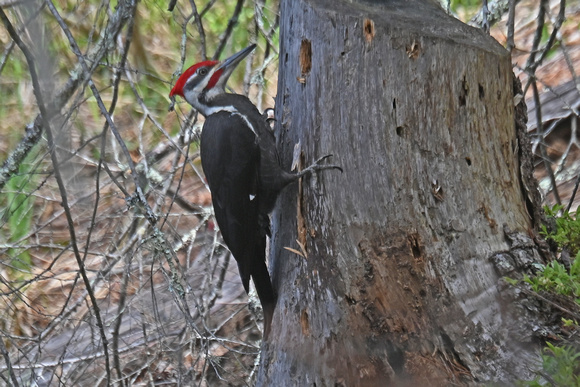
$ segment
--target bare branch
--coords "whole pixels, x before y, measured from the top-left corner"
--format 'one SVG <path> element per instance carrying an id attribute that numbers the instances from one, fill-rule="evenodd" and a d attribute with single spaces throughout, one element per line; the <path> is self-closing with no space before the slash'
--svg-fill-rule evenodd
<path id="1" fill-rule="evenodd" d="M 109 371 L 109 362 L 107 349 L 108 343 L 96 298 L 93 292 L 78 248 L 75 229 L 68 201 L 68 197 L 63 179 L 61 175 L 55 148 L 55 144 L 49 120 L 49 114 L 42 95 L 40 82 L 36 72 L 36 64 L 30 51 L 21 40 L 3 10 L 0 7 L 0 16 L 11 37 L 26 57 L 33 84 L 33 89 L 37 102 L 39 108 L 42 125 L 45 128 L 52 162 L 54 166 L 54 171 L 61 195 L 62 205 L 64 209 L 68 224 L 72 247 L 76 257 L 79 270 L 89 294 L 94 311 L 102 342 L 107 370 L 107 382 L 110 383 L 111 377 Z M 53 4 L 49 3 L 49 8 Z"/>
<path id="2" fill-rule="evenodd" d="M 51 120 L 55 114 L 61 110 L 76 90 L 83 78 L 88 78 L 95 70 L 98 64 L 106 54 L 108 49 L 115 40 L 118 34 L 128 20 L 128 13 L 127 6 L 128 2 L 121 2 L 122 6 L 117 8 L 115 12 L 110 18 L 106 29 L 108 33 L 104 35 L 99 42 L 87 56 L 89 62 L 93 64 L 86 72 L 83 72 L 80 63 L 75 68 L 70 71 L 71 76 L 62 88 L 48 101 L 47 108 L 47 120 Z M 0 169 L 0 191 L 14 174 L 24 159 L 41 138 L 42 127 L 39 115 L 26 129 L 26 134 L 14 151 L 10 154 Z"/>

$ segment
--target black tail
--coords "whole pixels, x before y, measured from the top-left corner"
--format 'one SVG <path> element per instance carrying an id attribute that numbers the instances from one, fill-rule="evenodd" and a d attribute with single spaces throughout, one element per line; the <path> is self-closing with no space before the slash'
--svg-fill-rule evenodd
<path id="1" fill-rule="evenodd" d="M 264 338 L 267 338 L 269 334 L 277 297 L 272 286 L 269 274 L 265 261 L 261 261 L 261 265 L 256 263 L 251 274 L 261 303 L 264 315 Z"/>

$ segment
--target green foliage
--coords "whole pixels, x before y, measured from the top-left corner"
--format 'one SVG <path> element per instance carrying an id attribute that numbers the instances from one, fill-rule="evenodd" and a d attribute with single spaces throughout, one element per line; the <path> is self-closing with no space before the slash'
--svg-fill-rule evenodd
<path id="1" fill-rule="evenodd" d="M 482 4 L 481 0 L 440 0 L 441 3 L 444 9 L 449 8 L 455 14 L 459 15 L 461 20 L 467 21 L 481 8 Z"/>
<path id="2" fill-rule="evenodd" d="M 547 230 L 546 226 L 542 224 L 542 234 L 546 237 L 552 240 L 562 248 L 567 248 L 574 257 L 580 250 L 580 215 L 580 206 L 573 215 L 563 209 L 565 208 L 561 205 L 555 205 L 554 207 L 550 208 L 546 206 L 545 209 L 546 214 L 554 219 L 556 224 L 556 230 L 551 232 Z"/>
<path id="3" fill-rule="evenodd" d="M 556 229 L 550 232 L 544 224 L 542 227 L 542 234 L 546 237 L 552 240 L 562 249 L 567 249 L 574 258 L 569 271 L 561 263 L 554 261 L 541 268 L 539 273 L 535 277 L 524 276 L 524 281 L 531 285 L 534 291 L 551 291 L 557 294 L 574 297 L 579 306 L 580 304 L 580 207 L 572 216 L 568 211 L 564 211 L 562 205 L 556 205 L 552 208 L 546 207 L 545 210 L 546 214 L 554 219 L 556 224 Z"/>
<path id="4" fill-rule="evenodd" d="M 450 3 L 451 9 L 455 10 L 458 7 L 470 7 L 474 8 L 481 7 L 481 0 L 451 0 Z"/>
<path id="5" fill-rule="evenodd" d="M 534 276 L 524 275 L 524 282 L 528 283 L 535 292 L 544 291 L 575 298 L 576 303 L 580 306 L 580 215 L 579 209 L 573 215 L 564 210 L 562 205 L 557 205 L 551 208 L 545 207 L 546 214 L 555 220 L 556 226 L 555 231 L 549 231 L 546 226 L 542 226 L 542 234 L 555 242 L 562 249 L 567 249 L 574 258 L 569 271 L 559 262 L 553 261 L 544 266 L 540 265 L 538 273 Z M 557 346 L 547 342 L 542 355 L 542 371 L 535 380 L 522 382 L 518 385 L 534 387 L 549 386 L 573 386 L 580 387 L 580 352 L 577 347 L 566 345 Z M 563 327 L 576 330 L 579 328 L 576 321 L 569 319 L 562 319 Z"/>
<path id="6" fill-rule="evenodd" d="M 534 380 L 521 383 L 520 385 L 532 387 L 551 386 L 561 386 L 580 387 L 580 352 L 575 348 L 571 346 L 556 346 L 548 342 L 541 359 L 542 360 L 543 372 Z"/>
<path id="7" fill-rule="evenodd" d="M 8 233 L 0 235 L 0 240 L 9 245 L 13 244 L 18 245 L 23 245 L 22 239 L 28 235 L 31 229 L 33 215 L 34 197 L 27 193 L 33 188 L 34 184 L 31 180 L 31 169 L 34 167 L 28 163 L 23 163 L 19 169 L 19 173 L 11 179 L 6 185 L 6 194 L 1 197 L 0 204 L 4 210 L 2 214 L 2 223 L 6 223 Z M 10 266 L 16 270 L 29 270 L 31 263 L 31 258 L 29 253 L 24 249 L 14 247 L 7 250 L 10 261 Z"/>
<path id="8" fill-rule="evenodd" d="M 545 211 L 548 216 L 554 219 L 557 228 L 551 232 L 547 229 L 546 225 L 542 225 L 541 233 L 547 238 L 552 240 L 562 249 L 567 249 L 574 258 L 568 271 L 565 266 L 557 261 L 553 261 L 545 265 L 538 264 L 534 266 L 539 270 L 534 276 L 524 275 L 524 282 L 528 283 L 535 292 L 545 291 L 575 298 L 576 302 L 580 305 L 580 215 L 580 208 L 572 215 L 568 212 L 564 210 L 562 205 L 555 205 L 553 208 L 545 207 Z M 519 281 L 505 278 L 510 284 L 515 285 Z"/>
<path id="9" fill-rule="evenodd" d="M 536 276 L 532 277 L 524 275 L 524 281 L 532 286 L 532 288 L 535 292 L 544 291 L 552 291 L 561 295 L 575 297 L 577 303 L 580 305 L 580 259 L 577 255 L 569 271 L 559 262 L 553 261 L 544 267 Z"/>

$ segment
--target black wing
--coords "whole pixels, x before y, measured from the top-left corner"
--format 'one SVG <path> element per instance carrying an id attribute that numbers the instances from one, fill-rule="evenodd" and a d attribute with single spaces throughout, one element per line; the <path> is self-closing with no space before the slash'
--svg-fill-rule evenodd
<path id="1" fill-rule="evenodd" d="M 211 191 L 215 216 L 224 240 L 237 262 L 242 282 L 247 293 L 249 289 L 249 279 L 252 277 L 264 311 L 265 334 L 267 335 L 274 310 L 276 299 L 266 264 L 266 232 L 269 228 L 269 217 L 263 213 L 261 201 L 264 192 L 260 190 L 260 174 L 261 148 L 255 134 L 240 115 L 227 112 L 218 112 L 207 117 L 202 131 L 200 149 L 202 165 Z"/>
<path id="2" fill-rule="evenodd" d="M 257 188 L 260 152 L 253 133 L 246 125 L 240 116 L 225 111 L 208 116 L 202 130 L 200 150 L 202 166 L 212 194 L 212 200 L 216 219 L 225 242 L 237 261 L 244 287 L 248 292 L 248 286 L 253 264 L 258 260 L 265 261 L 265 251 L 257 251 L 258 207 Z"/>
<path id="3" fill-rule="evenodd" d="M 260 114 L 256 107 L 251 102 L 247 97 L 235 94 L 225 94 L 218 97 L 212 102 L 219 106 L 226 106 L 232 103 L 240 113 L 246 117 L 251 124 L 255 132 L 254 139 L 259 145 L 259 151 L 260 156 L 259 160 L 260 166 L 259 168 L 258 193 L 260 204 L 260 211 L 263 224 L 266 219 L 269 227 L 269 220 L 268 215 L 272 210 L 275 204 L 277 196 L 283 188 L 291 182 L 296 180 L 296 175 L 287 172 L 281 168 L 279 156 L 277 151 L 276 140 L 272 131 L 264 116 Z M 255 140 L 256 135 L 259 137 Z"/>

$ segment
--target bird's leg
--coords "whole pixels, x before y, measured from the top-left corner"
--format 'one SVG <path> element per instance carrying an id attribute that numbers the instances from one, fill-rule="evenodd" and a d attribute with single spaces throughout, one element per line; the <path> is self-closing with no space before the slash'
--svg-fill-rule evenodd
<path id="1" fill-rule="evenodd" d="M 312 176 L 311 182 L 314 192 L 317 196 L 321 196 L 322 194 L 317 187 L 318 187 L 318 172 L 324 170 L 333 169 L 337 169 L 342 173 L 343 171 L 341 167 L 336 165 L 321 165 L 321 163 L 333 155 L 327 155 L 322 157 L 317 160 L 312 164 L 298 173 L 296 173 L 295 178 L 298 179 L 305 176 Z"/>

